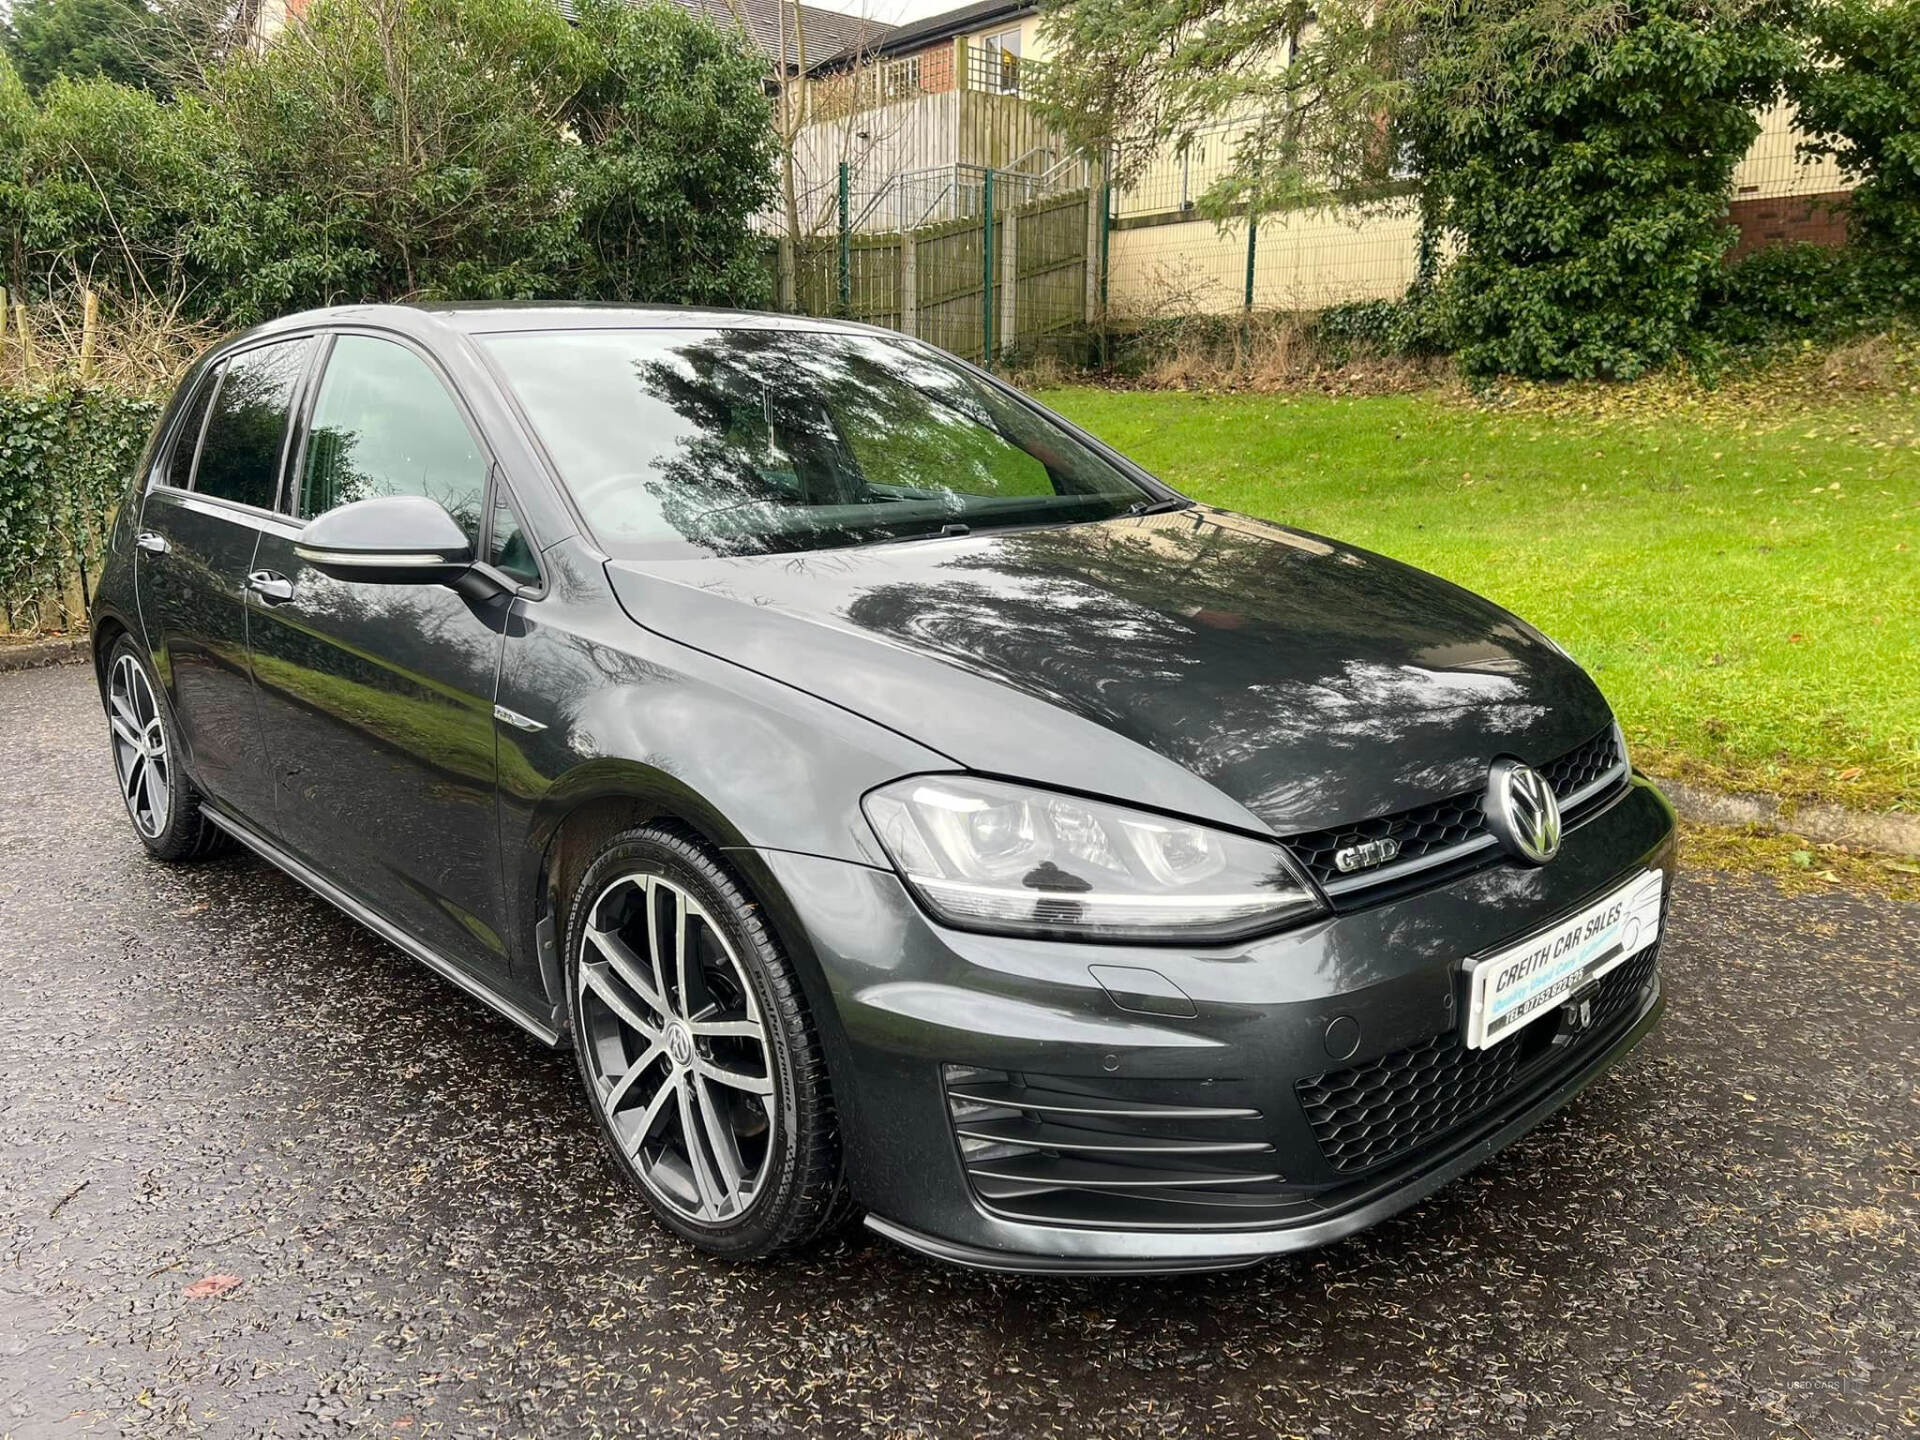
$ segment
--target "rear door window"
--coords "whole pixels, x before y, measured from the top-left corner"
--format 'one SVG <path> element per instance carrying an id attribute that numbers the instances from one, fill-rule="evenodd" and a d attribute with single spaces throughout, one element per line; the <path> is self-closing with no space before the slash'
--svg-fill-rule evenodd
<path id="1" fill-rule="evenodd" d="M 313 341 L 303 338 L 261 346 L 238 354 L 228 361 L 213 400 L 194 477 L 195 492 L 269 510 L 275 505 L 290 410 Z"/>

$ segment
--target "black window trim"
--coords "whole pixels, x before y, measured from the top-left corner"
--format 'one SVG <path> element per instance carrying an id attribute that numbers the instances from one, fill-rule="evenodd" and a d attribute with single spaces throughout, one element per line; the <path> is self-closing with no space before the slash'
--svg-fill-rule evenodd
<path id="1" fill-rule="evenodd" d="M 205 436 L 233 359 L 274 345 L 313 339 L 323 333 L 311 328 L 264 335 L 220 351 L 210 360 L 198 383 L 210 383 L 213 387 L 194 442 L 194 456 L 189 471 L 189 485 L 183 489 L 153 476 L 168 473 L 173 455 L 182 436 L 177 431 L 170 436 L 162 458 L 150 476 L 146 492 L 161 490 L 178 497 L 191 497 L 196 503 L 214 506 L 247 518 L 276 519 L 279 513 L 277 508 L 266 508 L 198 491 L 198 465 Z M 275 485 L 276 501 L 284 488 L 289 460 L 289 449 L 297 417 L 303 408 L 314 356 L 310 353 L 296 381 L 290 402 Z"/>
<path id="2" fill-rule="evenodd" d="M 337 331 L 328 330 L 320 332 L 308 383 L 303 387 L 298 411 L 290 430 L 298 430 L 302 443 L 291 455 L 285 470 L 282 487 L 276 498 L 276 514 L 299 527 L 307 523 L 298 513 L 299 496 L 306 463 L 307 439 L 309 435 L 312 415 L 338 335 Z"/>
<path id="3" fill-rule="evenodd" d="M 298 528 L 308 523 L 297 513 L 306 460 L 305 436 L 339 338 L 356 335 L 396 344 L 421 360 L 452 401 L 487 469 L 481 500 L 482 514 L 473 566 L 510 593 L 530 600 L 544 597 L 549 587 L 536 531 L 527 523 L 525 509 L 514 498 L 511 485 L 482 425 L 451 373 L 437 355 L 409 334 L 375 325 L 357 323 L 329 326 L 314 332 L 321 340 L 306 374 L 296 415 L 289 427 L 289 440 L 297 432 L 302 439 L 299 451 L 289 456 L 283 465 L 283 481 L 274 518 Z M 528 539 L 538 574 L 537 582 L 518 581 L 488 563 L 495 495 L 503 495 Z"/>

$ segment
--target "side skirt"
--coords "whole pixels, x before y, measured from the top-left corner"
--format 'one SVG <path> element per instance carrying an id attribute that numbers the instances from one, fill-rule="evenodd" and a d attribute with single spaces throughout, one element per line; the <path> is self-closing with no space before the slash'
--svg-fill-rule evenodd
<path id="1" fill-rule="evenodd" d="M 449 981 L 509 1019 L 552 1048 L 560 1046 L 560 1033 L 547 1021 L 491 988 L 457 963 L 445 957 L 373 911 L 234 817 L 203 804 L 203 814 L 253 851 L 363 925 Z"/>

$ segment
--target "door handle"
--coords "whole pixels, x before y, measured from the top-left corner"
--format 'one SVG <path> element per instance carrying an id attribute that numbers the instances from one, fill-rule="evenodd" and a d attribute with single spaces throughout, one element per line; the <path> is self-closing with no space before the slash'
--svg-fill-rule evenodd
<path id="1" fill-rule="evenodd" d="M 293 598 L 294 584 L 284 576 L 272 571 L 262 570 L 250 573 L 246 585 L 268 603 L 281 603 Z"/>
<path id="2" fill-rule="evenodd" d="M 156 554 L 167 554 L 171 546 L 163 536 L 153 531 L 141 531 L 136 535 L 135 544 L 140 550 Z"/>

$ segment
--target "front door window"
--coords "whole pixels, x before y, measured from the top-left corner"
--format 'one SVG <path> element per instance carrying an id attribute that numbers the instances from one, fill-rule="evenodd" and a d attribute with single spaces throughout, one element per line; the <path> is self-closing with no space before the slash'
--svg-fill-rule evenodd
<path id="1" fill-rule="evenodd" d="M 368 336 L 348 335 L 337 340 L 313 412 L 300 484 L 299 517 L 307 519 L 351 501 L 394 495 L 420 495 L 439 501 L 465 530 L 477 550 L 488 467 L 458 407 L 437 375 L 418 355 L 401 345 Z"/>

